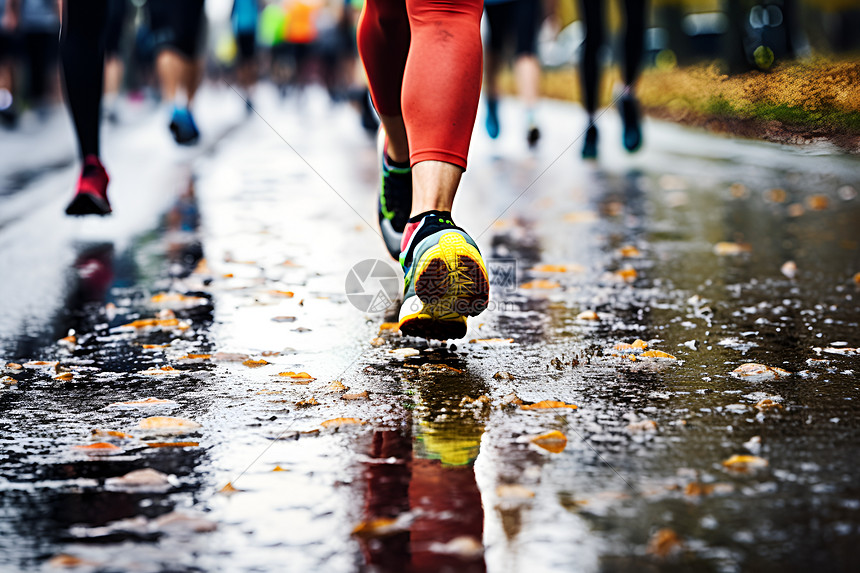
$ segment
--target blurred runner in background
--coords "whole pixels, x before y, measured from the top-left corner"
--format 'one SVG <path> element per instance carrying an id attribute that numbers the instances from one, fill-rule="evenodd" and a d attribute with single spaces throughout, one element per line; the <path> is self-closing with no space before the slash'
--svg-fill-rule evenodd
<path id="1" fill-rule="evenodd" d="M 112 123 L 118 123 L 118 100 L 123 77 L 124 69 L 123 61 L 120 52 L 120 44 L 125 24 L 128 0 L 108 0 L 105 34 L 105 55 L 106 59 L 104 76 L 105 88 L 103 107 L 105 118 Z"/>
<path id="2" fill-rule="evenodd" d="M 20 0 L 0 0 L 0 124 L 7 128 L 13 128 L 17 124 L 18 114 L 15 99 L 15 76 L 16 60 L 18 52 L 18 8 Z"/>
<path id="3" fill-rule="evenodd" d="M 619 107 L 623 125 L 623 145 L 630 153 L 638 150 L 642 142 L 640 109 L 634 93 L 634 83 L 638 75 L 642 62 L 644 50 L 644 36 L 647 0 L 624 0 L 625 25 L 623 53 L 624 57 L 622 62 L 624 86 L 619 102 Z M 583 158 L 592 159 L 597 157 L 598 132 L 594 121 L 594 117 L 598 104 L 598 91 L 600 76 L 600 68 L 598 60 L 599 51 L 604 43 L 605 26 L 604 19 L 604 3 L 600 0 L 581 0 L 586 35 L 582 52 L 581 73 L 585 108 L 588 114 L 588 122 L 582 154 Z"/>
<path id="4" fill-rule="evenodd" d="M 56 102 L 57 94 L 57 67 L 58 49 L 57 40 L 60 24 L 57 4 L 56 0 L 20 0 L 19 28 L 21 32 L 22 44 L 25 54 L 27 85 L 26 98 L 30 107 L 36 110 L 40 117 L 45 116 L 52 102 Z"/>
<path id="5" fill-rule="evenodd" d="M 404 301 L 400 311 L 400 331 L 405 334 L 443 340 L 463 337 L 466 333 L 466 316 L 479 314 L 487 307 L 489 287 L 486 269 L 475 241 L 451 220 L 453 203 L 466 163 L 481 87 L 482 55 L 480 28 L 483 0 L 367 0 L 360 20 L 357 37 L 359 52 L 368 77 L 370 91 L 383 126 L 380 136 L 381 187 L 378 205 L 379 224 L 390 255 L 399 259 L 405 273 Z"/>
<path id="6" fill-rule="evenodd" d="M 535 146 L 541 135 L 534 115 L 539 95 L 540 65 L 537 56 L 537 38 L 543 15 L 542 0 L 484 0 L 488 29 L 488 40 L 485 52 L 485 91 L 487 107 L 486 128 L 491 138 L 498 138 L 500 131 L 500 125 L 498 113 L 499 83 L 499 74 L 503 66 L 507 61 L 512 50 L 514 59 L 514 73 L 518 95 L 521 99 L 526 111 L 526 139 L 530 147 Z"/>
<path id="7" fill-rule="evenodd" d="M 150 26 L 157 51 L 156 68 L 159 79 L 163 103 L 173 107 L 169 127 L 176 142 L 182 145 L 192 145 L 198 141 L 200 134 L 191 112 L 194 96 L 202 79 L 203 67 L 200 55 L 204 37 L 204 0 L 148 0 Z"/>
<path id="8" fill-rule="evenodd" d="M 238 57 L 237 76 L 239 84 L 244 93 L 247 109 L 249 113 L 253 110 L 252 101 L 252 91 L 257 81 L 256 43 L 257 25 L 259 14 L 259 7 L 258 0 L 234 0 L 231 15 L 231 23 L 238 50 Z"/>

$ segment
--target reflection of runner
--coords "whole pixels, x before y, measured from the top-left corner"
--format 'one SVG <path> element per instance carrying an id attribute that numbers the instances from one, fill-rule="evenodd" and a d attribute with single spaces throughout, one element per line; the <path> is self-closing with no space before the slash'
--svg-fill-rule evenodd
<path id="1" fill-rule="evenodd" d="M 86 215 L 90 214 L 105 215 L 111 212 L 106 190 L 109 178 L 99 158 L 99 111 L 102 93 L 104 58 L 104 45 L 102 38 L 106 15 L 106 0 L 64 0 L 63 5 L 63 15 L 60 40 L 60 47 L 64 81 L 68 105 L 72 116 L 83 166 L 77 185 L 75 196 L 65 211 L 71 215 Z"/>
<path id="2" fill-rule="evenodd" d="M 485 266 L 474 240 L 452 222 L 451 209 L 466 162 L 477 109 L 481 82 L 481 51 L 480 22 L 483 0 L 444 1 L 440 0 L 367 0 L 357 31 L 359 52 L 367 74 L 370 91 L 385 130 L 381 147 L 382 181 L 379 203 L 379 219 L 386 245 L 393 257 L 398 256 L 406 274 L 404 302 L 400 314 L 400 330 L 405 334 L 441 339 L 460 338 L 466 334 L 466 315 L 477 315 L 486 308 L 489 288 Z"/>
<path id="3" fill-rule="evenodd" d="M 644 50 L 644 32 L 647 1 L 643 0 L 624 0 L 625 23 L 623 77 L 625 85 L 619 104 L 623 125 L 623 145 L 630 152 L 636 151 L 641 145 L 642 139 L 639 106 L 634 94 L 634 84 L 640 68 Z M 583 86 L 585 107 L 589 117 L 582 154 L 584 158 L 594 158 L 597 154 L 598 132 L 593 120 L 598 104 L 599 66 L 598 53 L 604 42 L 604 9 L 602 0 L 581 0 L 586 32 L 582 57 L 581 73 Z"/>
<path id="4" fill-rule="evenodd" d="M 148 0 L 150 24 L 157 51 L 156 67 L 159 78 L 163 101 L 173 106 L 169 128 L 177 143 L 187 145 L 196 143 L 200 135 L 191 111 L 194 96 L 202 78 L 202 63 L 198 58 L 202 37 L 204 0 Z"/>
<path id="5" fill-rule="evenodd" d="M 540 66 L 537 56 L 537 39 L 542 13 L 541 1 L 536 0 L 485 0 L 488 28 L 488 44 L 485 56 L 485 83 L 487 110 L 486 129 L 491 138 L 498 137 L 500 130 L 498 114 L 498 99 L 499 93 L 498 78 L 509 47 L 514 49 L 514 71 L 518 93 L 526 109 L 527 131 L 526 138 L 530 146 L 536 145 L 540 135 L 535 116 L 540 76 Z"/>

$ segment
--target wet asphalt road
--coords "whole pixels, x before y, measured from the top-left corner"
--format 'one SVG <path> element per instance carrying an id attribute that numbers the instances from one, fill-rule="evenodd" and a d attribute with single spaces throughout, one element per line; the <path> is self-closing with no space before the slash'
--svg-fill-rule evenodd
<path id="1" fill-rule="evenodd" d="M 252 118 L 225 88 L 209 88 L 199 104 L 204 140 L 196 150 L 176 150 L 150 111 L 104 135 L 116 214 L 107 221 L 68 221 L 60 215 L 74 172 L 67 126 L 28 135 L 49 149 L 53 171 L 23 178 L 24 162 L 4 162 L 0 236 L 0 437 L 0 570 L 161 571 L 424 571 L 857 570 L 860 535 L 860 392 L 857 385 L 860 251 L 860 163 L 823 146 L 800 150 L 720 138 L 661 123 L 647 124 L 645 149 L 633 157 L 623 156 L 614 112 L 601 118 L 601 160 L 587 165 L 578 158 L 581 111 L 548 101 L 542 110 L 545 139 L 534 154 L 520 140 L 516 104 L 505 106 L 502 139 L 493 143 L 477 128 L 470 164 L 454 214 L 498 270 L 491 309 L 472 320 L 466 340 L 443 344 L 400 338 L 383 324 L 391 316 L 361 312 L 348 302 L 343 283 L 352 264 L 387 257 L 375 228 L 376 151 L 349 107 L 333 107 L 315 93 L 281 103 L 265 91 Z M 160 472 L 115 479 L 146 467 Z"/>

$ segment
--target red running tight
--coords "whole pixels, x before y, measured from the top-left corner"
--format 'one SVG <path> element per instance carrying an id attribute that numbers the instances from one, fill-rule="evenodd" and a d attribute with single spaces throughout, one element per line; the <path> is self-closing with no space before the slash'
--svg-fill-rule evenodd
<path id="1" fill-rule="evenodd" d="M 454 164 L 465 169 L 470 140 L 476 117 L 482 77 L 482 51 L 480 28 L 483 0 L 367 0 L 358 26 L 357 37 L 359 52 L 367 74 L 371 96 L 379 113 L 392 116 L 402 115 L 406 129 L 412 166 L 422 161 L 433 160 Z"/>

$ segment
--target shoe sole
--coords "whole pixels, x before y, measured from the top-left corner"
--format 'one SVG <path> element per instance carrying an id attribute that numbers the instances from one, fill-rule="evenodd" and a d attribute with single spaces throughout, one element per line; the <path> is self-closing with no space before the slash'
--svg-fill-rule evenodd
<path id="1" fill-rule="evenodd" d="M 458 314 L 449 312 L 435 304 L 425 304 L 416 296 L 405 300 L 402 308 L 408 309 L 413 306 L 421 308 L 417 311 L 402 317 L 399 322 L 399 329 L 402 335 L 437 340 L 459 339 L 465 337 L 467 330 L 466 317 Z"/>
<path id="2" fill-rule="evenodd" d="M 190 138 L 185 138 L 181 137 L 179 125 L 174 122 L 170 122 L 169 129 L 176 143 L 180 145 L 184 145 L 188 146 L 193 145 L 199 140 L 199 133 L 195 135 Z"/>
<path id="3" fill-rule="evenodd" d="M 450 311 L 460 315 L 475 316 L 484 311 L 488 305 L 489 291 L 489 280 L 483 261 L 478 250 L 467 242 L 461 233 L 449 232 L 441 236 L 438 243 L 420 255 L 414 287 L 416 295 L 423 303 L 443 305 Z"/>
<path id="4" fill-rule="evenodd" d="M 67 215 L 77 216 L 94 215 L 105 216 L 112 212 L 111 208 L 107 202 L 88 193 L 82 193 L 77 195 L 67 207 L 65 211 Z"/>

